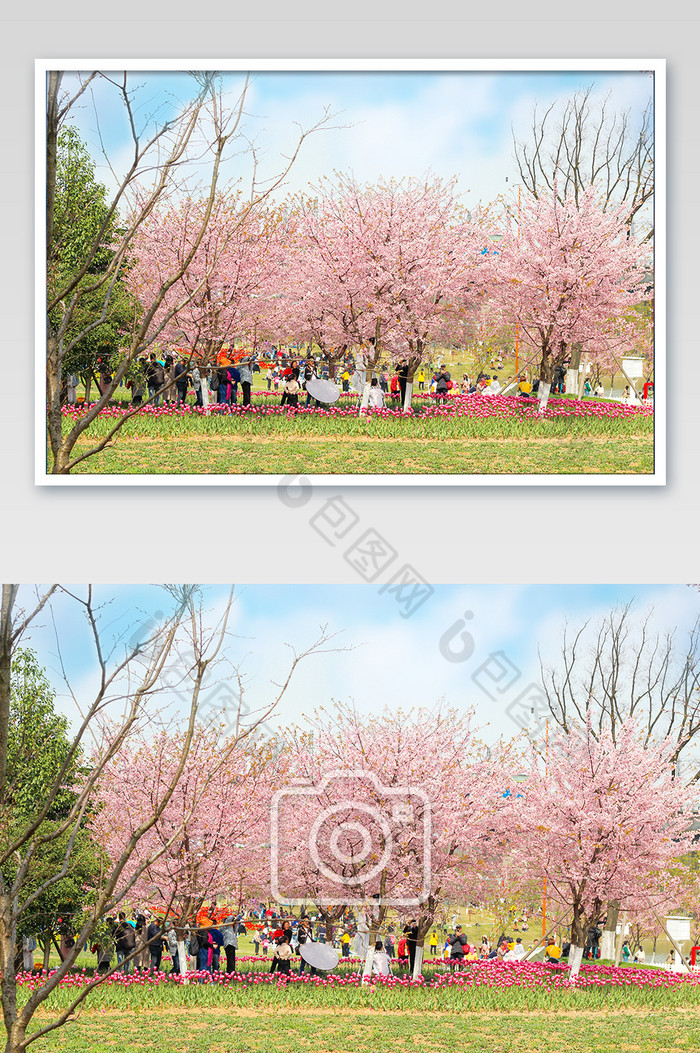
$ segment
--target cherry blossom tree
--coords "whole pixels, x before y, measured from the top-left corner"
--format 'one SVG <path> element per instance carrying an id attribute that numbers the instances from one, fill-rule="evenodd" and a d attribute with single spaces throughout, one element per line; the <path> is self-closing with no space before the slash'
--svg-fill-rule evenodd
<path id="1" fill-rule="evenodd" d="M 631 238 L 626 223 L 626 209 L 621 206 L 603 211 L 592 188 L 579 195 L 577 203 L 571 194 L 561 201 L 553 194 L 526 200 L 517 212 L 507 213 L 498 241 L 484 258 L 483 266 L 491 281 L 491 294 L 505 322 L 518 325 L 525 344 L 540 351 L 540 408 L 545 407 L 556 367 L 563 365 L 577 343 L 593 358 L 607 348 L 616 328 L 632 307 L 648 298 L 646 271 L 649 261 L 649 249 Z"/>
<path id="2" fill-rule="evenodd" d="M 172 798 L 187 761 L 203 679 L 219 655 L 225 640 L 232 596 L 212 628 L 205 631 L 199 619 L 198 592 L 189 587 L 173 590 L 174 603 L 158 625 L 131 626 L 133 637 L 110 640 L 101 606 L 91 586 L 80 592 L 55 585 L 20 604 L 18 586 L 3 586 L 0 626 L 0 802 L 14 774 L 8 767 L 7 738 L 12 654 L 40 616 L 51 615 L 54 602 L 74 602 L 84 617 L 97 671 L 92 698 L 84 687 L 78 697 L 68 677 L 65 686 L 75 703 L 78 719 L 70 745 L 33 817 L 19 823 L 0 810 L 0 969 L 2 973 L 2 999 L 7 1053 L 23 1053 L 28 1045 L 64 1024 L 103 976 L 81 990 L 65 1009 L 56 1012 L 34 1032 L 27 1032 L 35 1012 L 73 967 L 79 953 L 103 919 L 121 903 L 139 874 L 139 868 L 126 875 L 131 859 Z M 182 731 L 158 802 L 142 816 L 106 867 L 74 934 L 75 942 L 56 970 L 39 982 L 19 1008 L 14 960 L 18 919 L 41 895 L 56 887 L 71 870 L 79 834 L 90 812 L 96 787 L 106 769 L 144 729 L 167 719 L 165 707 L 173 688 L 174 669 Z M 58 821 L 46 822 L 64 789 L 64 783 L 76 755 L 94 737 L 99 740 L 84 778 L 71 786 L 71 802 Z M 51 847 L 59 859 L 40 883 L 30 880 L 36 864 Z M 5 862 L 13 860 L 12 877 L 6 877 Z"/>
<path id="3" fill-rule="evenodd" d="M 2 1011 L 7 1036 L 6 1053 L 23 1053 L 29 1045 L 62 1026 L 109 973 L 98 975 L 33 1031 L 28 1031 L 35 1013 L 73 968 L 80 952 L 105 919 L 139 888 L 155 893 L 153 877 L 170 874 L 172 883 L 163 893 L 175 901 L 172 878 L 182 879 L 185 895 L 194 896 L 202 887 L 203 874 L 221 883 L 224 869 L 235 869 L 237 847 L 224 849 L 223 828 L 213 809 L 210 781 L 224 778 L 229 761 L 232 771 L 225 797 L 254 822 L 255 800 L 243 802 L 241 777 L 248 789 L 259 784 L 261 747 L 256 743 L 256 765 L 246 766 L 243 753 L 232 745 L 252 739 L 285 693 L 300 662 L 326 648 L 329 638 L 322 629 L 318 639 L 303 651 L 292 651 L 285 678 L 273 687 L 269 701 L 251 712 L 241 689 L 242 673 L 230 656 L 228 624 L 234 590 L 212 610 L 205 609 L 206 595 L 193 586 L 168 586 L 155 619 L 138 615 L 120 632 L 114 629 L 114 616 L 98 590 L 54 586 L 23 595 L 18 585 L 5 585 L 0 608 L 0 959 Z M 56 625 L 58 665 L 75 714 L 73 734 L 61 761 L 33 815 L 17 817 L 5 804 L 13 778 L 9 749 L 12 657 L 43 615 Z M 111 814 L 112 824 L 101 828 L 103 870 L 73 931 L 75 942 L 56 969 L 36 983 L 26 1000 L 18 1006 L 15 955 L 19 918 L 71 872 L 84 828 L 102 794 L 105 811 L 95 818 L 96 827 Z M 83 673 L 79 688 L 64 664 L 61 627 L 67 603 L 74 604 L 83 616 L 88 645 L 81 648 L 81 661 L 93 650 L 92 678 Z M 82 780 L 72 780 L 68 804 L 52 819 L 52 809 L 65 798 L 66 782 L 83 747 L 91 762 Z M 224 705 L 202 705 L 209 691 L 232 676 L 239 690 L 227 692 Z M 35 871 L 50 850 L 52 866 L 37 882 Z M 226 729 L 231 742 L 216 751 L 212 737 Z M 143 786 L 129 778 L 131 764 L 138 764 Z M 117 780 L 122 792 L 117 799 L 109 790 L 109 777 Z M 149 755 L 159 767 L 149 778 L 144 761 Z M 207 709 L 211 714 L 207 735 L 198 728 Z M 74 622 L 70 631 L 82 645 L 86 644 Z M 236 826 L 235 814 L 228 810 L 225 817 L 232 828 Z M 209 856 L 220 857 L 218 875 Z"/>
<path id="4" fill-rule="evenodd" d="M 291 153 L 280 161 L 278 175 L 262 183 L 257 174 L 257 157 L 245 130 L 246 78 L 237 101 L 229 108 L 217 73 L 193 73 L 194 95 L 174 118 L 155 126 L 147 119 L 143 129 L 139 95 L 132 74 L 94 71 L 73 76 L 57 69 L 48 73 L 46 105 L 46 175 L 47 343 L 46 350 L 47 422 L 52 474 L 69 474 L 78 463 L 101 452 L 121 430 L 125 423 L 149 401 L 120 417 L 101 439 L 90 442 L 85 450 L 76 453 L 76 444 L 112 397 L 120 383 L 178 312 L 184 312 L 190 302 L 206 290 L 208 273 L 199 252 L 211 220 L 218 192 L 221 166 L 235 155 L 250 184 L 250 209 L 272 197 L 296 161 L 304 140 L 317 129 L 328 126 L 330 115 L 326 111 L 312 128 L 301 129 Z M 76 107 L 87 100 L 96 84 L 108 85 L 129 129 L 132 141 L 123 168 L 104 154 L 117 188 L 112 197 L 101 204 L 102 218 L 69 269 L 56 266 L 57 243 L 54 213 L 58 178 L 58 141 L 62 128 L 70 123 Z M 159 281 L 150 285 L 150 295 L 141 299 L 142 313 L 134 319 L 109 382 L 104 383 L 101 397 L 65 430 L 61 407 L 65 365 L 75 347 L 103 324 L 112 311 L 115 292 L 134 260 L 134 249 L 142 228 L 157 209 L 166 214 L 174 200 L 202 199 L 191 212 L 187 245 L 170 256 L 171 267 L 159 267 Z M 202 189 L 195 173 L 200 172 L 203 157 L 210 167 Z M 104 108 L 94 99 L 100 137 Z M 189 274 L 196 257 L 200 260 L 198 275 Z M 108 249 L 108 262 L 98 268 Z M 181 295 L 170 293 L 176 287 Z"/>
<path id="5" fill-rule="evenodd" d="M 484 759 L 469 715 L 439 709 L 402 712 L 385 710 L 377 717 L 363 717 L 349 707 L 339 707 L 331 720 L 321 715 L 298 740 L 289 756 L 287 782 L 276 795 L 271 836 L 278 898 L 312 899 L 326 907 L 355 904 L 369 917 L 369 951 L 364 971 L 370 972 L 374 943 L 390 905 L 418 924 L 414 976 L 421 976 L 424 939 L 446 899 L 478 898 L 494 870 L 502 798 L 489 765 Z"/>
<path id="6" fill-rule="evenodd" d="M 241 191 L 228 190 L 216 196 L 203 238 L 200 233 L 207 202 L 201 199 L 185 199 L 153 212 L 140 227 L 133 246 L 135 260 L 129 271 L 127 283 L 138 300 L 145 305 L 151 302 L 167 276 L 179 270 L 196 242 L 196 250 L 187 268 L 176 282 L 170 286 L 152 320 L 152 325 L 160 340 L 185 347 L 205 363 L 212 362 L 224 343 L 233 342 L 237 336 L 250 336 L 261 321 L 261 308 L 273 295 L 278 283 L 282 257 L 280 237 L 281 218 L 277 210 L 243 199 Z"/>
<path id="7" fill-rule="evenodd" d="M 547 881 L 548 895 L 572 910 L 570 967 L 572 979 L 578 974 L 588 929 L 601 918 L 606 900 L 617 900 L 622 907 L 654 909 L 682 896 L 682 886 L 674 871 L 693 840 L 688 828 L 691 794 L 672 774 L 673 743 L 643 743 L 633 721 L 618 728 L 614 742 L 608 730 L 598 735 L 567 735 L 551 738 L 546 755 L 536 758 L 521 797 L 512 798 L 512 824 L 518 835 L 517 852 L 524 874 Z"/>
<path id="8" fill-rule="evenodd" d="M 182 734 L 161 733 L 152 741 L 141 741 L 105 766 L 96 794 L 97 813 L 91 828 L 111 860 L 118 857 L 146 815 L 155 814 L 157 818 L 130 857 L 122 876 L 131 883 L 130 901 L 147 903 L 154 912 L 172 916 L 179 941 L 183 943 L 185 926 L 196 918 L 204 903 L 239 886 L 242 872 L 255 873 L 255 855 L 267 836 L 270 789 L 265 751 L 246 748 L 239 737 L 221 737 L 215 729 L 196 728 L 174 792 L 166 796 L 181 749 Z M 181 960 L 186 962 L 184 942 L 180 948 Z"/>
<path id="9" fill-rule="evenodd" d="M 320 303 L 336 325 L 335 344 L 360 347 L 367 373 L 363 401 L 366 406 L 371 378 L 383 357 L 400 358 L 408 368 L 405 409 L 410 409 L 413 374 L 424 359 L 431 335 L 446 313 L 467 303 L 476 295 L 478 268 L 478 245 L 481 239 L 457 195 L 455 183 L 429 177 L 379 183 L 375 186 L 360 187 L 351 177 L 338 175 L 334 183 L 324 182 L 316 199 L 299 202 L 299 231 L 304 255 L 298 268 L 304 293 L 299 306 L 317 317 Z"/>

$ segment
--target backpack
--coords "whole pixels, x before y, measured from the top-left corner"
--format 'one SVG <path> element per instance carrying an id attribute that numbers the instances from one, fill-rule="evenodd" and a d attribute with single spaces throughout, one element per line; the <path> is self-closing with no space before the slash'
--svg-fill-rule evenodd
<path id="1" fill-rule="evenodd" d="M 209 386 L 210 390 L 215 391 L 219 391 L 220 382 L 218 374 L 216 371 L 214 371 L 209 381 Z"/>

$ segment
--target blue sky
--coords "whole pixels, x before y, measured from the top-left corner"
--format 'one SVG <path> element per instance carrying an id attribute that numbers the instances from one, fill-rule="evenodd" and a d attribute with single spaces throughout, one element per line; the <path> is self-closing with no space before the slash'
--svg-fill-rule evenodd
<path id="1" fill-rule="evenodd" d="M 303 722 L 303 715 L 333 700 L 353 701 L 360 711 L 372 712 L 385 705 L 407 708 L 435 705 L 442 697 L 451 707 L 476 709 L 476 719 L 488 741 L 515 732 L 508 706 L 539 683 L 538 647 L 546 661 L 556 659 L 565 620 L 572 626 L 604 616 L 611 608 L 631 602 L 639 616 L 654 608 L 653 623 L 662 634 L 674 629 L 682 642 L 700 612 L 698 592 L 685 586 L 582 585 L 578 586 L 442 586 L 409 618 L 402 617 L 395 599 L 371 586 L 245 585 L 238 587 L 230 624 L 232 637 L 227 646 L 227 659 L 241 664 L 248 683 L 250 708 L 266 705 L 273 696 L 271 682 L 283 679 L 291 655 L 287 643 L 301 651 L 315 639 L 322 624 L 338 635 L 331 646 L 338 650 L 309 658 L 298 674 L 277 715 L 277 723 Z M 171 601 L 159 586 L 98 586 L 95 595 L 105 603 L 101 616 L 106 639 L 126 638 L 161 619 Z M 72 601 L 63 596 L 55 605 L 55 624 L 60 635 L 63 662 L 80 698 L 87 699 L 95 682 L 95 662 L 85 627 Z M 60 694 L 63 711 L 76 715 L 61 686 L 54 625 L 47 616 L 26 642 L 37 650 Z M 205 623 L 214 624 L 225 603 L 227 588 L 205 587 Z M 230 671 L 225 665 L 217 676 Z"/>
<path id="2" fill-rule="evenodd" d="M 651 93 L 651 76 L 643 72 L 585 71 L 298 71 L 253 71 L 246 101 L 242 135 L 255 142 L 260 158 L 260 175 L 270 179 L 280 171 L 281 158 L 292 150 L 299 125 L 309 128 L 321 118 L 327 106 L 335 115 L 333 127 L 308 138 L 285 186 L 288 191 L 299 192 L 335 170 L 354 173 L 360 182 L 423 175 L 428 170 L 446 179 L 456 175 L 469 204 L 492 200 L 518 180 L 512 153 L 512 126 L 519 137 L 527 137 L 534 104 L 542 109 L 592 85 L 596 100 L 610 94 L 611 109 L 630 112 L 634 122 L 641 114 Z M 75 120 L 99 165 L 99 177 L 110 185 L 113 179 L 100 153 L 98 123 L 105 149 L 117 172 L 122 171 L 129 157 L 127 128 L 114 86 L 98 80 L 90 97 L 83 97 Z M 193 93 L 192 80 L 187 74 L 168 71 L 150 73 L 133 70 L 129 74 L 129 83 L 136 88 L 136 117 L 144 128 L 152 127 L 152 118 L 170 118 Z M 223 180 L 249 180 L 251 168 L 243 139 L 236 155 L 223 166 Z M 226 72 L 222 82 L 228 103 L 237 100 L 243 81 L 243 73 Z M 191 173 L 204 174 L 202 166 L 194 166 Z M 66 87 L 78 75 L 66 74 Z"/>

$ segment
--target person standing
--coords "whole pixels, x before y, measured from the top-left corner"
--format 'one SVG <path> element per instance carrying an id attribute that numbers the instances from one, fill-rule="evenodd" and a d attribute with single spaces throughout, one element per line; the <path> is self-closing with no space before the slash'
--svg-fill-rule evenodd
<path id="1" fill-rule="evenodd" d="M 247 406 L 251 404 L 251 387 L 253 379 L 251 365 L 255 360 L 256 356 L 245 357 L 239 361 L 237 370 L 239 374 L 243 397 L 242 402 L 243 406 Z"/>
<path id="2" fill-rule="evenodd" d="M 171 922 L 167 921 L 165 927 L 168 950 L 172 960 L 172 965 L 170 975 L 176 975 L 181 973 L 177 937 L 176 932 Z"/>
<path id="3" fill-rule="evenodd" d="M 210 971 L 210 955 L 212 948 L 212 943 L 210 939 L 208 930 L 203 927 L 196 931 L 197 941 L 197 972 L 206 972 Z"/>
<path id="4" fill-rule="evenodd" d="M 301 948 L 307 943 L 313 942 L 313 935 L 310 920 L 308 916 L 304 914 L 299 925 L 297 936 L 297 940 L 300 956 L 301 956 Z M 298 975 L 302 975 L 308 963 L 301 957 Z M 315 975 L 316 971 L 315 967 L 309 965 L 310 975 Z"/>
<path id="5" fill-rule="evenodd" d="M 161 926 L 155 917 L 148 927 L 147 934 L 150 956 L 150 967 L 152 971 L 160 971 L 163 948 L 163 932 Z"/>
<path id="6" fill-rule="evenodd" d="M 226 973 L 231 974 L 236 971 L 235 967 L 236 951 L 238 947 L 237 935 L 235 930 L 236 926 L 236 921 L 232 916 L 225 919 L 220 931 L 223 939 L 223 946 L 226 957 Z"/>
<path id="7" fill-rule="evenodd" d="M 438 399 L 445 399 L 451 386 L 451 377 L 444 364 L 442 364 L 436 379 L 436 385 L 435 392 Z"/>
<path id="8" fill-rule="evenodd" d="M 112 954 L 114 947 L 114 938 L 115 922 L 113 917 L 108 917 L 106 920 L 107 931 L 99 936 L 92 946 L 90 951 L 97 954 L 97 971 L 101 974 L 106 973 L 110 970 Z"/>
<path id="9" fill-rule="evenodd" d="M 124 960 L 131 954 L 135 947 L 135 932 L 132 926 L 128 923 L 124 912 L 120 912 L 118 916 L 118 924 L 115 930 L 115 944 L 117 955 L 117 962 L 120 966 Z M 128 974 L 132 971 L 133 965 L 133 961 L 127 961 L 126 965 L 124 969 L 124 974 Z"/>
<path id="10" fill-rule="evenodd" d="M 224 945 L 224 939 L 221 931 L 217 926 L 212 926 L 209 930 L 209 934 L 211 946 L 211 957 L 209 962 L 212 972 L 218 972 L 220 965 L 220 958 L 221 950 Z"/>
<path id="11" fill-rule="evenodd" d="M 176 382 L 174 358 L 170 355 L 166 355 L 164 363 L 165 381 L 165 388 L 164 393 L 165 403 L 168 405 L 175 401 Z"/>
<path id="12" fill-rule="evenodd" d="M 193 388 L 195 395 L 195 406 L 199 407 L 203 407 L 202 378 L 199 366 L 199 360 L 196 360 L 191 370 L 191 375 Z"/>
<path id="13" fill-rule="evenodd" d="M 37 942 L 34 936 L 24 936 L 22 940 L 23 966 L 26 972 L 32 972 L 34 965 L 34 952 L 37 946 Z"/>
<path id="14" fill-rule="evenodd" d="M 184 405 L 186 404 L 188 385 L 188 375 L 187 368 L 182 361 L 178 361 L 174 366 L 174 374 L 177 392 L 177 403 Z"/>
<path id="15" fill-rule="evenodd" d="M 410 969 L 412 974 L 414 968 L 417 942 L 418 936 L 418 926 L 415 919 L 411 919 L 408 925 L 405 926 L 403 931 L 407 939 L 407 946 L 410 962 Z"/>
<path id="16" fill-rule="evenodd" d="M 433 930 L 430 936 L 429 943 L 430 950 L 430 954 L 433 958 L 437 953 L 438 940 L 437 933 Z"/>
<path id="17" fill-rule="evenodd" d="M 458 968 L 463 963 L 468 943 L 467 937 L 463 934 L 461 925 L 457 925 L 454 936 L 448 939 L 450 950 L 450 957 L 455 963 L 455 968 Z"/>
<path id="18" fill-rule="evenodd" d="M 396 373 L 398 379 L 400 394 L 400 404 L 402 409 L 405 403 L 406 389 L 408 380 L 409 370 L 408 364 L 405 359 L 402 359 L 397 366 Z"/>
<path id="19" fill-rule="evenodd" d="M 151 352 L 149 356 L 149 360 L 146 370 L 146 377 L 148 388 L 148 394 L 154 406 L 159 406 L 162 401 L 162 390 L 165 379 L 165 374 L 163 366 L 156 358 L 155 352 Z"/>
<path id="20" fill-rule="evenodd" d="M 147 945 L 146 924 L 146 917 L 142 914 L 138 914 L 136 918 L 135 931 L 135 942 L 136 956 L 134 960 L 135 969 L 146 971 L 148 969 L 150 957 Z"/>
<path id="21" fill-rule="evenodd" d="M 303 378 L 305 389 L 308 382 L 318 378 L 313 358 L 309 358 L 305 361 Z M 305 406 L 308 407 L 313 401 L 317 407 L 321 404 L 307 390 Z"/>
<path id="22" fill-rule="evenodd" d="M 68 405 L 76 405 L 77 401 L 77 390 L 80 380 L 79 376 L 76 374 L 69 374 L 67 378 L 66 387 L 66 401 Z"/>

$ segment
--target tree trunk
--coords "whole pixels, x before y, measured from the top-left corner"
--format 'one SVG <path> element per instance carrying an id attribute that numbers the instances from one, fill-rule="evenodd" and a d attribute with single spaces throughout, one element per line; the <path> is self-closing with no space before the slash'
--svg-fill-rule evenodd
<path id="1" fill-rule="evenodd" d="M 541 415 L 546 409 L 551 389 L 551 382 L 540 380 L 540 383 L 538 391 L 539 404 L 538 405 L 538 411 Z"/>
<path id="2" fill-rule="evenodd" d="M 51 948 L 51 936 L 52 930 L 51 925 L 48 925 L 45 934 L 43 953 L 43 968 L 44 972 L 48 973 Z"/>
<path id="3" fill-rule="evenodd" d="M 569 958 L 569 980 L 575 980 L 580 970 L 584 949 L 584 944 L 576 944 L 572 942 L 570 947 Z"/>
<path id="4" fill-rule="evenodd" d="M 48 427 L 49 439 L 52 453 L 55 460 L 62 443 L 61 390 L 61 361 L 56 339 L 47 331 L 46 397 L 48 416 Z"/>
<path id="5" fill-rule="evenodd" d="M 374 376 L 374 370 L 368 370 L 365 383 L 363 387 L 360 408 L 361 413 L 368 409 L 369 395 L 371 388 L 371 381 Z"/>
<path id="6" fill-rule="evenodd" d="M 626 912 L 623 912 L 621 920 L 620 933 L 617 938 L 617 943 L 615 951 L 614 966 L 619 967 L 622 953 L 622 949 L 624 941 L 624 936 L 626 924 Z"/>
<path id="7" fill-rule="evenodd" d="M 186 984 L 190 983 L 187 975 L 188 971 L 188 962 L 185 942 L 183 938 L 178 938 L 177 942 L 179 963 L 180 972 L 183 977 L 183 982 Z"/>
<path id="8" fill-rule="evenodd" d="M 574 343 L 572 348 L 569 365 L 566 375 L 566 392 L 576 394 L 579 386 L 579 370 L 581 359 L 582 347 L 580 343 Z"/>
<path id="9" fill-rule="evenodd" d="M 612 960 L 614 956 L 615 942 L 615 937 L 619 914 L 619 901 L 609 901 L 607 908 L 607 918 L 600 944 L 600 948 L 601 960 L 604 959 Z"/>
<path id="10" fill-rule="evenodd" d="M 424 957 L 424 937 L 419 937 L 416 943 L 413 974 L 412 975 L 413 980 L 419 980 L 422 976 L 422 968 Z"/>
<path id="11" fill-rule="evenodd" d="M 70 452 L 62 444 L 58 449 L 54 456 L 54 462 L 51 470 L 51 474 L 69 474 L 69 470 L 68 466 L 70 462 Z"/>
<path id="12" fill-rule="evenodd" d="M 538 407 L 538 412 L 543 413 L 546 408 L 551 388 L 554 371 L 554 363 L 548 350 L 543 350 L 543 355 L 540 366 L 540 381 L 538 391 L 539 404 Z"/>
<path id="13" fill-rule="evenodd" d="M 569 956 L 569 979 L 575 981 L 580 969 L 589 926 L 588 919 L 583 913 L 580 904 L 575 902 L 571 926 L 571 944 Z"/>
<path id="14" fill-rule="evenodd" d="M 22 1048 L 17 1039 L 24 1038 L 16 1033 L 17 1005 L 16 977 L 14 963 L 16 933 L 11 896 L 3 892 L 0 896 L 0 968 L 2 975 L 1 986 L 2 1008 L 7 1036 L 6 1053 L 18 1053 Z"/>
<path id="15" fill-rule="evenodd" d="M 363 981 L 372 975 L 374 953 L 375 945 L 379 929 L 378 924 L 374 922 L 370 925 L 369 934 L 369 943 L 365 958 L 363 970 Z"/>
<path id="16" fill-rule="evenodd" d="M 405 392 L 405 396 L 403 406 L 403 412 L 411 411 L 412 405 L 412 400 L 413 384 L 412 380 L 407 380 L 406 385 Z"/>

